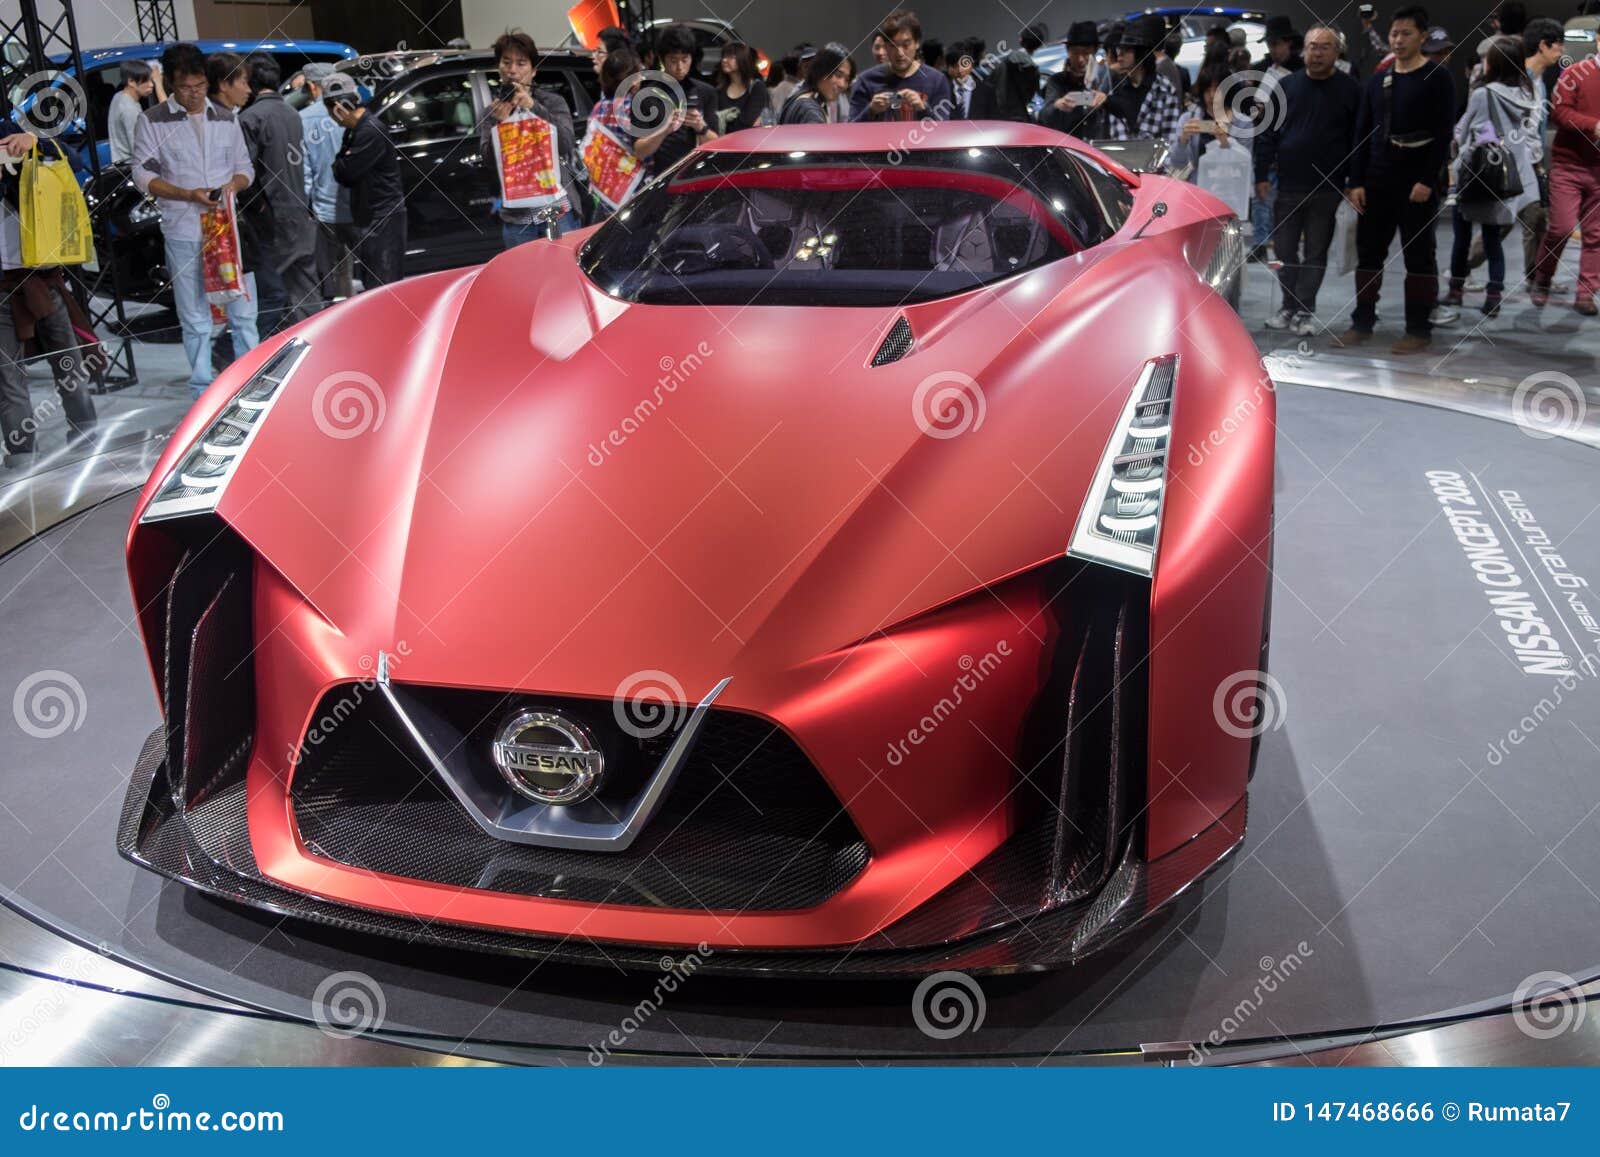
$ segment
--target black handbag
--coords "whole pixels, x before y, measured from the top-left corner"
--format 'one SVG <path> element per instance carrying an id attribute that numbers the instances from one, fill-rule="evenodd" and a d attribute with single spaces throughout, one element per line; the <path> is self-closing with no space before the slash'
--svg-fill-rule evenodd
<path id="1" fill-rule="evenodd" d="M 1524 190 L 1515 154 L 1505 143 L 1505 135 L 1495 111 L 1496 93 L 1487 92 L 1488 111 L 1498 139 L 1494 143 L 1484 142 L 1473 145 L 1462 159 L 1458 173 L 1457 202 L 1464 204 L 1481 204 L 1491 202 L 1508 202 L 1522 195 Z"/>

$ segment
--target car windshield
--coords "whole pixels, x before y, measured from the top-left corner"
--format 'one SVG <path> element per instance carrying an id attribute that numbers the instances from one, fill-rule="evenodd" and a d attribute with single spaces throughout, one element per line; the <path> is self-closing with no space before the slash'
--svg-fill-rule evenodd
<path id="1" fill-rule="evenodd" d="M 1110 174 L 1063 148 L 988 148 L 898 153 L 699 153 L 645 187 L 583 247 L 579 263 L 601 290 L 623 300 L 660 304 L 882 306 L 930 300 L 970 290 L 1071 255 L 1108 238 L 1127 215 L 1126 189 Z"/>

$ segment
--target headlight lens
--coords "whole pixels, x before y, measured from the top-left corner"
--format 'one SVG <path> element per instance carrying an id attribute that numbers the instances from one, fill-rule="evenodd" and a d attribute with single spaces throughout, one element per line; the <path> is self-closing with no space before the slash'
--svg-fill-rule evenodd
<path id="1" fill-rule="evenodd" d="M 213 511 L 242 458 L 283 388 L 309 348 L 308 343 L 295 338 L 287 343 L 256 372 L 223 408 L 216 419 L 199 436 L 159 486 L 141 517 L 141 523 Z"/>
<path id="2" fill-rule="evenodd" d="M 1178 355 L 1168 355 L 1148 362 L 1131 392 L 1107 446 L 1077 523 L 1068 554 L 1147 576 L 1153 572 L 1165 490 L 1167 457 L 1171 434 Z"/>

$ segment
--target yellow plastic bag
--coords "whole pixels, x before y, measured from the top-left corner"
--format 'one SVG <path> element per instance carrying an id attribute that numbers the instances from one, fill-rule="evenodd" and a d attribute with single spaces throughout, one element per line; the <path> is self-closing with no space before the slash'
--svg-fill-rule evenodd
<path id="1" fill-rule="evenodd" d="M 86 201 L 64 152 L 52 142 L 57 155 L 53 158 L 42 156 L 37 144 L 22 164 L 20 174 L 19 213 L 22 261 L 25 266 L 53 266 L 87 263 L 94 257 L 91 223 Z"/>

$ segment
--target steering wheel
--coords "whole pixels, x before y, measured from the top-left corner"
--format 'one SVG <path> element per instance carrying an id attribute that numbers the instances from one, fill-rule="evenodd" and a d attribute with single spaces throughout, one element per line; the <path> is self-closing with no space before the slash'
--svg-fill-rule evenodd
<path id="1" fill-rule="evenodd" d="M 660 268 L 677 276 L 684 276 L 726 269 L 774 269 L 774 259 L 757 235 L 742 227 L 735 225 L 691 225 L 674 230 L 657 248 L 655 259 Z"/>

